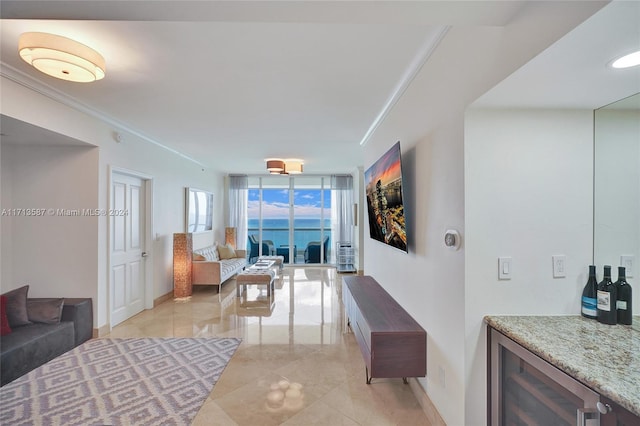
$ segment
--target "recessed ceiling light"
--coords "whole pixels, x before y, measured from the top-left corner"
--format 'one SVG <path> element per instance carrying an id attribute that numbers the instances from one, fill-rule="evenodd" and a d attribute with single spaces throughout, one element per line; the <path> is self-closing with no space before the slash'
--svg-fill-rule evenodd
<path id="1" fill-rule="evenodd" d="M 640 65 L 640 51 L 636 51 L 626 55 L 615 60 L 611 65 L 614 68 L 627 68 Z"/>

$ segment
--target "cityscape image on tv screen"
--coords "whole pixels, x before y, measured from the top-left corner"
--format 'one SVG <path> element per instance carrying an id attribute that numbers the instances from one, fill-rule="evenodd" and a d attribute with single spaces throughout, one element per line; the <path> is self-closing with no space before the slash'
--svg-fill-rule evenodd
<path id="1" fill-rule="evenodd" d="M 403 200 L 400 142 L 398 142 L 365 172 L 366 197 L 367 202 L 370 236 L 374 239 L 401 250 L 407 252 L 407 239 Z"/>

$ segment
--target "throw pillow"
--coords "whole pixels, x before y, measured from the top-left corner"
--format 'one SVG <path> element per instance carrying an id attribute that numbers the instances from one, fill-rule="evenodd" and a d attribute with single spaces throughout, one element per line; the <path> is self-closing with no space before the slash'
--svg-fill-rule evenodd
<path id="1" fill-rule="evenodd" d="M 24 286 L 10 291 L 4 294 L 6 297 L 6 311 L 9 324 L 12 327 L 31 324 L 28 318 L 27 309 L 27 296 L 29 285 Z"/>
<path id="2" fill-rule="evenodd" d="M 27 302 L 27 309 L 29 320 L 33 322 L 52 324 L 59 323 L 61 318 L 65 298 L 56 298 L 54 299 L 48 298 L 46 299 L 29 299 Z"/>
<path id="3" fill-rule="evenodd" d="M 11 329 L 9 324 L 7 315 L 6 310 L 6 303 L 7 299 L 5 295 L 0 295 L 0 337 L 11 333 Z"/>
<path id="4" fill-rule="evenodd" d="M 205 261 L 206 259 L 206 257 L 200 254 L 194 253 L 193 253 L 192 257 L 192 261 Z"/>
<path id="5" fill-rule="evenodd" d="M 231 252 L 233 256 L 231 257 L 235 258 L 239 256 L 238 255 L 236 252 L 236 249 L 233 247 L 231 243 L 227 243 L 226 246 Z"/>
<path id="6" fill-rule="evenodd" d="M 218 245 L 218 252 L 221 260 L 222 259 L 231 259 L 236 257 L 236 254 L 233 248 L 229 246 L 224 246 L 220 245 L 219 247 Z"/>

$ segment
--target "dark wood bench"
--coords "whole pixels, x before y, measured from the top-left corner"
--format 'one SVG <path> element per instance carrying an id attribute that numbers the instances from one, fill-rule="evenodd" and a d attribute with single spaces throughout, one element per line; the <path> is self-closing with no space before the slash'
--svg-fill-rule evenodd
<path id="1" fill-rule="evenodd" d="M 426 332 L 371 276 L 352 276 L 343 278 L 343 301 L 347 318 L 366 363 L 366 380 L 369 385 L 372 378 L 401 378 L 407 384 L 407 377 L 424 377 L 426 373 Z"/>

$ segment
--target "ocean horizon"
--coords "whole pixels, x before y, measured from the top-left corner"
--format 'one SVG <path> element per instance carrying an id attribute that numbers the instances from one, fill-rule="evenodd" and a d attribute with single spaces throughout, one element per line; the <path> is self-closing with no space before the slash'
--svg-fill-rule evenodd
<path id="1" fill-rule="evenodd" d="M 321 240 L 321 219 L 307 218 L 296 218 L 294 221 L 294 244 L 298 252 L 304 251 L 309 242 Z M 270 218 L 262 220 L 262 236 L 263 240 L 271 240 L 276 248 L 282 246 L 288 245 L 289 229 L 290 222 L 288 218 Z M 258 234 L 259 226 L 259 219 L 248 219 L 248 231 L 249 235 Z M 331 236 L 331 220 L 328 218 L 324 218 L 324 236 Z M 331 252 L 331 239 L 330 237 L 329 248 Z"/>

